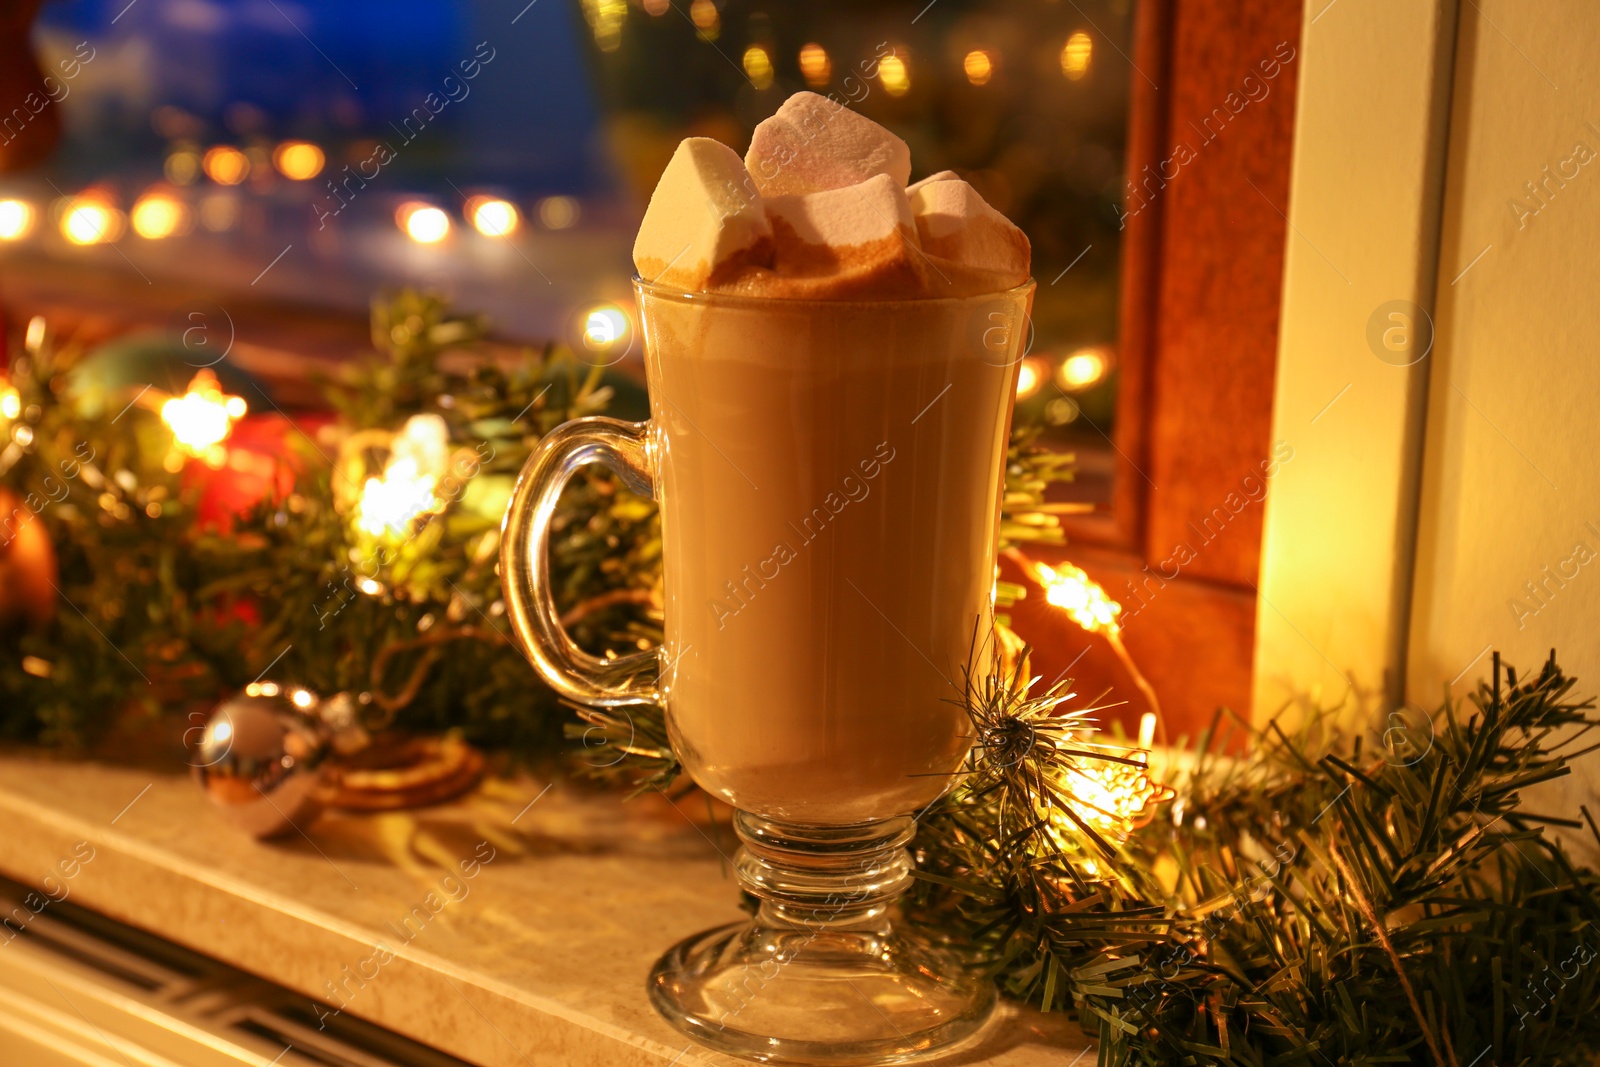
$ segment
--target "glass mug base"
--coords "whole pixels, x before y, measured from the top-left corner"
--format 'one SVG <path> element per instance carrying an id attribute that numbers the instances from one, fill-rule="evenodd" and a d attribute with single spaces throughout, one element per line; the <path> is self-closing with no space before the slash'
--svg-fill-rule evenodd
<path id="1" fill-rule="evenodd" d="M 971 1037 L 989 1018 L 997 1001 L 994 986 L 951 955 L 896 933 L 888 910 L 910 884 L 912 820 L 904 816 L 844 827 L 810 827 L 768 820 L 739 811 L 734 824 L 744 845 L 734 862 L 740 884 L 762 900 L 755 919 L 698 934 L 676 945 L 656 965 L 647 984 L 652 1004 L 671 1024 L 705 1047 L 763 1062 L 820 1065 L 892 1064 L 920 1058 Z"/>

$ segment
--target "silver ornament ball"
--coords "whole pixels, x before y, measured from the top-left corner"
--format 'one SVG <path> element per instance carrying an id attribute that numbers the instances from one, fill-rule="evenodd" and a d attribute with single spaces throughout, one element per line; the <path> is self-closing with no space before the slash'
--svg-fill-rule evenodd
<path id="1" fill-rule="evenodd" d="M 195 779 L 209 800 L 230 822 L 259 840 L 304 829 L 326 805 L 333 783 L 332 733 L 316 712 L 321 700 L 308 689 L 259 681 L 218 706 L 205 727 L 192 761 Z"/>

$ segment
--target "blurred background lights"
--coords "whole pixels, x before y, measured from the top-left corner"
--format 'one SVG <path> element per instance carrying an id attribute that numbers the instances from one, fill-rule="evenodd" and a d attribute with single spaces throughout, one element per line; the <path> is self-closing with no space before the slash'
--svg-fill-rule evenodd
<path id="1" fill-rule="evenodd" d="M 171 152 L 165 159 L 163 168 L 166 179 L 176 185 L 188 185 L 193 183 L 199 175 L 201 167 L 201 155 L 191 147 L 182 147 Z"/>
<path id="2" fill-rule="evenodd" d="M 247 413 L 247 405 L 243 398 L 223 394 L 214 373 L 202 369 L 191 381 L 184 396 L 170 398 L 163 403 L 160 410 L 162 420 L 172 432 L 176 446 L 185 454 L 201 458 L 210 466 L 220 468 L 226 459 L 221 446 L 230 434 L 234 423 Z"/>
<path id="3" fill-rule="evenodd" d="M 584 318 L 583 338 L 585 346 L 593 350 L 605 350 L 613 347 L 625 339 L 629 330 L 629 321 L 625 313 L 614 305 L 605 304 L 589 309 Z"/>
<path id="4" fill-rule="evenodd" d="M 289 179 L 299 181 L 308 180 L 317 176 L 325 166 L 325 155 L 321 148 L 315 144 L 304 141 L 284 141 L 278 145 L 273 154 L 273 162 L 279 172 Z"/>
<path id="5" fill-rule="evenodd" d="M 653 17 L 658 17 L 666 13 L 671 7 L 670 0 L 643 0 L 642 6 L 646 12 Z"/>
<path id="6" fill-rule="evenodd" d="M 539 221 L 548 229 L 557 230 L 568 228 L 577 223 L 580 213 L 579 204 L 574 198 L 566 196 L 553 196 L 542 199 L 538 204 Z"/>
<path id="7" fill-rule="evenodd" d="M 903 96 L 911 87 L 909 68 L 905 60 L 897 54 L 890 54 L 879 61 L 878 71 L 881 84 L 889 95 L 896 97 Z"/>
<path id="8" fill-rule="evenodd" d="M 1098 383 L 1104 378 L 1109 367 L 1109 361 L 1104 353 L 1095 348 L 1083 348 L 1075 351 L 1064 360 L 1057 373 L 1057 381 L 1064 390 L 1071 392 L 1083 391 Z"/>
<path id="9" fill-rule="evenodd" d="M 105 203 L 91 197 L 80 197 L 69 201 L 61 217 L 61 232 L 68 241 L 77 245 L 89 245 L 112 241 L 120 234 L 122 220 L 119 212 Z"/>
<path id="10" fill-rule="evenodd" d="M 14 199 L 0 200 L 0 240 L 16 240 L 26 236 L 31 229 L 33 220 L 33 209 L 27 202 Z"/>
<path id="11" fill-rule="evenodd" d="M 199 212 L 202 224 L 209 232 L 222 232 L 233 228 L 238 222 L 240 207 L 235 193 L 218 190 L 207 195 L 201 200 Z"/>
<path id="12" fill-rule="evenodd" d="M 1016 391 L 1016 396 L 1018 400 L 1026 399 L 1037 393 L 1045 378 L 1045 373 L 1038 358 L 1030 357 L 1023 361 L 1019 369 Z"/>
<path id="13" fill-rule="evenodd" d="M 826 50 L 817 42 L 811 42 L 804 45 L 799 52 L 799 66 L 807 85 L 814 89 L 826 86 L 831 78 L 831 60 Z"/>
<path id="14" fill-rule="evenodd" d="M 191 215 L 188 206 L 169 193 L 161 190 L 152 190 L 141 197 L 134 205 L 130 212 L 130 222 L 135 233 L 146 239 L 161 239 L 188 231 Z"/>
<path id="15" fill-rule="evenodd" d="M 975 86 L 983 86 L 989 82 L 993 73 L 993 63 L 988 53 L 982 50 L 974 50 L 967 53 L 963 62 L 963 68 L 969 82 Z"/>
<path id="16" fill-rule="evenodd" d="M 583 0 L 583 11 L 593 33 L 596 44 L 602 52 L 615 52 L 620 46 L 623 26 L 627 15 L 628 6 L 626 0 Z"/>
<path id="17" fill-rule="evenodd" d="M 766 90 L 772 86 L 774 78 L 774 70 L 769 53 L 762 45 L 752 44 L 743 53 L 743 68 L 752 85 L 759 90 Z"/>
<path id="18" fill-rule="evenodd" d="M 704 39 L 715 40 L 720 31 L 720 15 L 713 0 L 694 0 L 690 7 L 690 17 Z"/>
<path id="19" fill-rule="evenodd" d="M 1081 413 L 1081 408 L 1075 400 L 1067 397 L 1057 397 L 1049 401 L 1045 408 L 1045 416 L 1050 424 L 1060 426 L 1068 424 L 1076 420 Z"/>
<path id="20" fill-rule="evenodd" d="M 220 185 L 237 185 L 247 177 L 250 169 L 250 162 L 245 153 L 234 147 L 226 145 L 218 145 L 208 150 L 202 160 L 202 167 L 207 176 Z"/>
<path id="21" fill-rule="evenodd" d="M 1060 62 L 1063 73 L 1069 80 L 1076 81 L 1084 77 L 1089 68 L 1092 52 L 1092 40 L 1086 32 L 1080 30 L 1073 33 L 1068 39 L 1061 53 Z"/>
<path id="22" fill-rule="evenodd" d="M 519 213 L 514 205 L 507 201 L 493 198 L 481 197 L 469 202 L 470 221 L 476 230 L 485 236 L 498 237 L 508 236 L 518 228 L 520 221 Z"/>
<path id="23" fill-rule="evenodd" d="M 412 240 L 422 244 L 435 244 L 444 240 L 449 234 L 451 226 L 448 215 L 438 207 L 416 203 L 407 203 L 400 208 L 396 216 L 396 221 L 403 232 Z"/>

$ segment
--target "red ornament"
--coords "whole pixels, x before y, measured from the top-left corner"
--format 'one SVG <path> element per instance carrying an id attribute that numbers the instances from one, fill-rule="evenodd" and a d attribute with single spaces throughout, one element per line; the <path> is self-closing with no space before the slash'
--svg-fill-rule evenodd
<path id="1" fill-rule="evenodd" d="M 232 529 L 234 520 L 264 502 L 279 503 L 292 493 L 297 475 L 304 469 L 304 457 L 295 447 L 298 440 L 314 440 L 318 430 L 334 420 L 329 414 L 301 415 L 292 420 L 276 412 L 246 415 L 235 424 L 225 446 L 227 458 L 221 467 L 214 469 L 197 461 L 185 465 L 184 489 L 197 491 L 196 520 L 199 527 L 226 532 Z"/>

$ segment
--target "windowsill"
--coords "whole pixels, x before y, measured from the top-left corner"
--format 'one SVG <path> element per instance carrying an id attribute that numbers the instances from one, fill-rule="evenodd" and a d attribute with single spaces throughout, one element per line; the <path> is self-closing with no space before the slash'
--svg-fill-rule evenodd
<path id="1" fill-rule="evenodd" d="M 476 1064 L 648 1065 L 737 1063 L 691 1046 L 656 1016 L 646 1000 L 644 978 L 668 945 L 696 931 L 738 919 L 737 894 L 706 838 L 670 806 L 587 794 L 560 784 L 541 797 L 537 783 L 490 781 L 467 798 L 434 808 L 372 816 L 326 815 L 304 835 L 259 845 L 226 825 L 184 775 L 12 755 L 0 759 L 0 872 L 36 886 L 83 840 L 95 851 L 66 884 L 73 902 L 233 964 L 296 992 L 334 1003 L 327 983 L 346 988 L 345 1011 Z M 1084 1042 L 1072 1020 L 1008 1007 L 975 1045 L 939 1062 L 1014 1067 L 1045 1067 L 1083 1050 Z M 447 866 L 485 857 L 468 878 Z M 373 963 L 380 941 L 393 958 Z M 359 969 L 376 976 L 362 982 L 345 976 Z"/>

